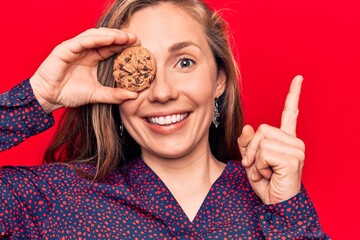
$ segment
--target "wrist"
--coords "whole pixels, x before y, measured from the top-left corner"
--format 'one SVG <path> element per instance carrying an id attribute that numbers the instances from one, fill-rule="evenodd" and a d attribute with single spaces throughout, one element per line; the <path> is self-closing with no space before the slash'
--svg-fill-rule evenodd
<path id="1" fill-rule="evenodd" d="M 49 114 L 58 109 L 62 107 L 62 106 L 58 104 L 54 104 L 47 100 L 40 94 L 38 89 L 41 88 L 41 84 L 39 84 L 42 80 L 38 78 L 38 77 L 34 75 L 29 80 L 32 90 L 36 99 L 44 111 L 48 114 Z"/>

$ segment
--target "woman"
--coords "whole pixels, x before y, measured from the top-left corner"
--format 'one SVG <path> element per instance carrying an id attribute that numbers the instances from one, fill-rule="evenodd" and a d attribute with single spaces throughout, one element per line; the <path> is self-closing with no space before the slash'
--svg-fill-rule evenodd
<path id="1" fill-rule="evenodd" d="M 9 92 L 1 95 L 1 126 L 3 139 L 0 148 L 4 150 L 51 126 L 54 122 L 50 113 L 61 107 L 69 107 L 54 141 L 46 153 L 47 162 L 59 162 L 36 167 L 3 168 L 0 173 L 1 210 L 0 235 L 11 238 L 35 238 L 56 239 L 60 238 L 141 239 L 282 239 L 287 238 L 326 239 L 312 204 L 301 184 L 301 175 L 304 158 L 304 144 L 296 135 L 297 108 L 302 78 L 297 76 L 293 81 L 286 101 L 280 129 L 263 124 L 256 132 L 249 126 L 242 127 L 242 114 L 239 99 L 237 67 L 232 54 L 226 30 L 226 24 L 201 1 L 121 0 L 113 3 L 100 21 L 97 29 L 91 29 L 57 46 L 32 77 Z M 150 50 L 156 61 L 156 76 L 149 88 L 139 93 L 116 88 L 112 73 L 114 59 L 125 47 L 140 45 Z M 242 163 L 235 160 L 240 158 L 241 151 Z"/>

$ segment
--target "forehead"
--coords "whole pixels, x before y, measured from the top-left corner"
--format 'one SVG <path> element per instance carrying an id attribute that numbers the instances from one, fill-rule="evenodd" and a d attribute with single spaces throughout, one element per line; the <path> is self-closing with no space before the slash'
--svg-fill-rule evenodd
<path id="1" fill-rule="evenodd" d="M 204 28 L 195 17 L 190 14 L 187 10 L 169 3 L 155 5 L 136 11 L 130 19 L 129 23 L 124 30 L 130 32 L 134 33 L 140 38 L 142 45 L 150 50 L 155 46 L 166 45 L 171 45 L 177 42 L 184 42 L 191 41 L 201 46 L 207 46 L 207 40 Z"/>

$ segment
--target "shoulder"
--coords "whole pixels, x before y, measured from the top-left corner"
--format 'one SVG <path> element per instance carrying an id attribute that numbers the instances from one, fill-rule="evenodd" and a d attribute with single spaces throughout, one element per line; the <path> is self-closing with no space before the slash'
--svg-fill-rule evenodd
<path id="1" fill-rule="evenodd" d="M 15 184 L 17 183 L 30 181 L 34 183 L 46 183 L 51 184 L 58 185 L 65 182 L 74 181 L 79 176 L 72 164 L 54 163 L 50 163 L 34 166 L 5 166 L 0 169 L 0 178 L 4 181 Z M 90 166 L 79 166 L 83 169 L 87 170 Z"/>
<path id="2" fill-rule="evenodd" d="M 246 178 L 246 173 L 245 169 L 242 165 L 240 160 L 229 160 L 227 163 L 225 170 L 226 171 L 226 175 L 230 176 L 228 177 L 243 179 L 241 178 Z"/>
<path id="3" fill-rule="evenodd" d="M 233 188 L 237 188 L 250 185 L 246 174 L 245 168 L 242 166 L 241 161 L 237 160 L 232 160 L 228 161 L 221 177 L 223 183 L 229 186 L 231 185 Z"/>
<path id="4" fill-rule="evenodd" d="M 242 165 L 240 160 L 232 160 L 228 161 L 220 182 L 224 189 L 228 189 L 226 191 L 232 194 L 228 198 L 235 202 L 237 202 L 239 206 L 243 206 L 245 204 L 249 204 L 253 206 L 261 203 L 255 192 L 253 190 L 251 186 L 245 169 Z"/>

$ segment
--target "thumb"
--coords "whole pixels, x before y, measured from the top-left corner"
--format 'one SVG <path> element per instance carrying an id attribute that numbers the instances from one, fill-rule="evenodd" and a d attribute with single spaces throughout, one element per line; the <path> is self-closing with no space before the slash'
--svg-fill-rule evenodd
<path id="1" fill-rule="evenodd" d="M 122 88 L 116 88 L 110 87 L 102 86 L 95 90 L 92 100 L 92 103 L 96 103 L 115 104 L 120 104 L 125 101 L 131 99 L 135 99 L 137 98 L 139 94 L 137 92 L 133 92 Z"/>
<path id="2" fill-rule="evenodd" d="M 241 136 L 238 139 L 238 144 L 240 151 L 242 157 L 244 158 L 246 151 L 248 145 L 252 139 L 254 137 L 255 133 L 254 129 L 249 125 L 245 125 L 242 130 Z"/>

